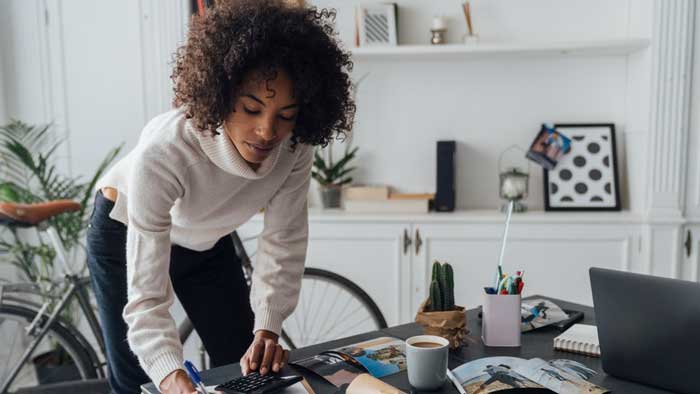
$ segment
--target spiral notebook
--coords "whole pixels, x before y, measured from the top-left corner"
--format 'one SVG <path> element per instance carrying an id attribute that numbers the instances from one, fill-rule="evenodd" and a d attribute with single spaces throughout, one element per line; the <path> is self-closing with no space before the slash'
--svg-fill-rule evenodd
<path id="1" fill-rule="evenodd" d="M 554 349 L 564 351 L 592 356 L 596 357 L 600 357 L 600 348 L 596 326 L 580 324 L 575 324 L 566 331 L 554 339 Z"/>

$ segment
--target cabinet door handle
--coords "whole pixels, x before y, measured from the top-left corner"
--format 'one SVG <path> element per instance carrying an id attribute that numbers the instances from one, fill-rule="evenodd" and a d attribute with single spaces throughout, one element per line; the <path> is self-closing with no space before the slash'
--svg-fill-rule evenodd
<path id="1" fill-rule="evenodd" d="M 404 229 L 403 240 L 404 255 L 406 255 L 407 254 L 412 243 L 412 241 L 410 237 L 407 229 Z"/>
<path id="2" fill-rule="evenodd" d="M 418 255 L 423 242 L 420 236 L 419 229 L 416 229 L 415 242 L 416 242 L 415 253 L 417 255 Z"/>
<path id="3" fill-rule="evenodd" d="M 692 234 L 690 230 L 687 230 L 687 236 L 684 244 L 686 251 L 687 258 L 688 257 L 690 257 L 692 250 Z"/>

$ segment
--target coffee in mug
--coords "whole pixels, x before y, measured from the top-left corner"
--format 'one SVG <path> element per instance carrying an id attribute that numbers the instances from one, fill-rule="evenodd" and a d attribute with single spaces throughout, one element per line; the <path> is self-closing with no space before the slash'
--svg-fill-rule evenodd
<path id="1" fill-rule="evenodd" d="M 406 348 L 407 366 L 409 382 L 414 389 L 421 390 L 434 390 L 442 387 L 446 379 L 446 375 L 448 358 L 449 342 L 442 337 L 429 335 L 420 335 L 406 339 Z"/>
<path id="2" fill-rule="evenodd" d="M 442 345 L 437 343 L 431 342 L 415 342 L 417 343 L 412 343 L 412 346 L 423 348 L 432 348 L 441 347 Z"/>

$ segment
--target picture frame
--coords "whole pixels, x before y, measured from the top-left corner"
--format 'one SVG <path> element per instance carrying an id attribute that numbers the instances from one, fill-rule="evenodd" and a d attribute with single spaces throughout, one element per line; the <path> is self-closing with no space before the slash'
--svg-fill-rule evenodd
<path id="1" fill-rule="evenodd" d="M 398 9 L 396 3 L 378 3 L 374 4 L 361 4 L 356 7 L 355 20 L 356 30 L 355 34 L 356 46 L 361 47 L 394 46 L 398 45 Z"/>
<path id="2" fill-rule="evenodd" d="M 571 151 L 560 159 L 556 167 L 551 170 L 543 170 L 545 207 L 545 211 L 621 211 L 620 189 L 615 128 L 613 123 L 602 123 L 600 124 L 555 124 L 554 128 L 571 139 Z"/>

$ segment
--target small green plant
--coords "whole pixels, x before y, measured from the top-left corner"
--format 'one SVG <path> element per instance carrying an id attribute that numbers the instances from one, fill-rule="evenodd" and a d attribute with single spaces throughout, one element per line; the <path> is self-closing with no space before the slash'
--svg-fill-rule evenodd
<path id="1" fill-rule="evenodd" d="M 314 154 L 314 158 L 312 174 L 313 178 L 322 186 L 340 186 L 352 182 L 353 178 L 349 176 L 356 167 L 347 167 L 353 158 L 354 158 L 358 148 L 346 149 L 342 158 L 336 162 L 333 161 L 332 148 L 332 144 L 323 150 L 317 149 Z"/>
<path id="2" fill-rule="evenodd" d="M 430 306 L 432 311 L 450 311 L 455 310 L 454 297 L 454 274 L 451 265 L 448 263 L 441 264 L 440 262 L 435 261 L 432 268 L 432 275 L 430 287 Z"/>

